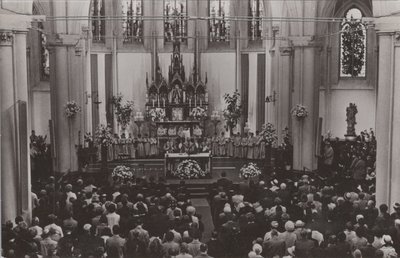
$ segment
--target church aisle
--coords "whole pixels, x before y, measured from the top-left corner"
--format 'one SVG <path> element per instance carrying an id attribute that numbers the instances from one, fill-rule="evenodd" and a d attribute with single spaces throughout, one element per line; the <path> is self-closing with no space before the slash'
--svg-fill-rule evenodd
<path id="1" fill-rule="evenodd" d="M 202 218 L 201 221 L 203 222 L 204 226 L 204 232 L 201 240 L 204 244 L 210 240 L 212 231 L 214 230 L 213 219 L 212 221 L 211 210 L 208 201 L 204 198 L 192 198 L 191 201 L 192 201 L 192 205 L 196 208 L 196 212 L 197 214 L 201 214 Z"/>

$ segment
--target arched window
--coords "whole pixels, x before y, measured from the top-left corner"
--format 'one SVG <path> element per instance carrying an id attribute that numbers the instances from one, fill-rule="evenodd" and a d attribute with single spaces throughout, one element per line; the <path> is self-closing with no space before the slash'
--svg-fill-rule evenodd
<path id="1" fill-rule="evenodd" d="M 182 43 L 186 40 L 187 30 L 187 5 L 186 0 L 164 0 L 164 34 L 165 42 L 170 42 L 178 38 Z"/>
<path id="2" fill-rule="evenodd" d="M 143 7 L 142 0 L 121 0 L 121 4 L 123 20 L 122 24 L 123 32 L 123 43 L 143 42 Z"/>
<path id="3" fill-rule="evenodd" d="M 229 19 L 230 13 L 230 0 L 209 0 L 209 14 L 210 18 L 209 23 L 209 40 L 212 42 L 225 42 L 229 41 L 230 29 L 230 23 Z"/>
<path id="4" fill-rule="evenodd" d="M 357 8 L 351 8 L 346 12 L 345 17 L 341 25 L 341 45 L 340 68 L 340 77 L 365 77 L 366 55 L 366 29 L 364 25 L 361 20 L 363 16 L 361 11 Z"/>
<path id="5" fill-rule="evenodd" d="M 260 39 L 262 36 L 263 27 L 262 18 L 264 15 L 264 11 L 263 0 L 249 0 L 249 15 L 248 30 L 249 40 L 253 41 L 256 40 Z"/>
<path id="6" fill-rule="evenodd" d="M 91 22 L 92 28 L 93 42 L 105 42 L 105 0 L 92 0 L 91 9 Z"/>

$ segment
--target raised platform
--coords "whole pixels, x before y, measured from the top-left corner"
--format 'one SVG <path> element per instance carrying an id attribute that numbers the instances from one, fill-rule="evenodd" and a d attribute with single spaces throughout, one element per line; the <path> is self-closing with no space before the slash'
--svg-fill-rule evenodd
<path id="1" fill-rule="evenodd" d="M 110 174 L 116 166 L 123 165 L 131 167 L 135 172 L 136 176 L 140 177 L 144 176 L 148 177 L 152 176 L 156 178 L 163 177 L 166 175 L 164 170 L 165 164 L 165 159 L 128 159 L 126 160 L 120 160 L 108 162 L 107 167 L 107 174 Z M 235 182 L 240 182 L 239 173 L 241 167 L 249 162 L 248 160 L 224 157 L 216 157 L 211 160 L 212 166 L 212 177 L 209 179 L 195 179 L 187 180 L 194 184 L 209 184 L 217 180 L 220 176 L 221 172 L 226 172 L 228 178 Z M 103 174 L 101 167 L 101 163 L 92 163 L 82 173 L 88 176 L 98 174 Z M 172 184 L 179 183 L 179 179 L 168 179 L 167 177 L 168 182 Z M 255 161 L 261 169 L 265 166 L 261 161 Z"/>

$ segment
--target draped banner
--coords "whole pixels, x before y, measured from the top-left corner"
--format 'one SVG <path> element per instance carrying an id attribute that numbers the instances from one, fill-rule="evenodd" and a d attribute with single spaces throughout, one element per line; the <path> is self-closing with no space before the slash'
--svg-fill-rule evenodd
<path id="1" fill-rule="evenodd" d="M 92 109 L 92 127 L 94 131 L 95 129 L 99 123 L 99 109 L 98 105 L 93 102 L 98 98 L 98 59 L 97 54 L 91 54 L 91 86 L 92 92 L 90 93 L 91 95 Z"/>
<path id="2" fill-rule="evenodd" d="M 263 123 L 264 125 L 265 122 L 265 79 L 266 73 L 265 75 L 266 55 L 264 54 L 258 54 L 257 63 L 257 113 L 256 126 L 257 130 L 260 130 Z"/>
<path id="3" fill-rule="evenodd" d="M 248 108 L 249 80 L 249 55 L 247 54 L 242 54 L 241 59 L 241 101 L 243 114 L 242 117 L 243 117 L 242 124 L 242 128 L 244 128 L 245 124 L 248 119 Z"/>

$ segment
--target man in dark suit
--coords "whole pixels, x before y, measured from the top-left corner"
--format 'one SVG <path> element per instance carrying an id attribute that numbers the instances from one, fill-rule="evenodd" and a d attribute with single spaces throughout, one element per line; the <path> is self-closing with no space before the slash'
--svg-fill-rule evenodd
<path id="1" fill-rule="evenodd" d="M 294 257 L 305 258 L 309 258 L 313 257 L 314 247 L 315 249 L 315 243 L 310 238 L 309 240 L 307 236 L 307 232 L 305 229 L 301 229 L 303 230 L 300 233 L 300 239 L 297 240 L 295 244 L 295 252 L 296 256 Z"/>
<path id="2" fill-rule="evenodd" d="M 222 172 L 221 174 L 221 178 L 217 180 L 217 185 L 223 187 L 223 188 L 225 191 L 230 190 L 230 189 L 232 185 L 232 181 L 226 178 L 226 172 Z"/>
<path id="3" fill-rule="evenodd" d="M 114 225 L 112 229 L 113 229 L 113 236 L 107 239 L 106 244 L 106 248 L 108 257 L 111 257 L 120 258 L 124 257 L 126 240 L 123 238 L 119 236 L 120 231 L 120 227 L 118 225 Z"/>
<path id="4" fill-rule="evenodd" d="M 279 238 L 278 233 L 278 231 L 274 229 L 274 230 L 271 231 L 271 239 L 267 240 L 268 241 L 264 242 L 264 247 L 263 249 L 267 258 L 271 258 L 276 256 L 281 257 L 285 254 L 285 242 L 284 240 Z"/>
<path id="5" fill-rule="evenodd" d="M 201 244 L 200 247 L 200 254 L 194 257 L 195 258 L 214 258 L 212 257 L 207 254 L 208 248 L 207 244 Z"/>

